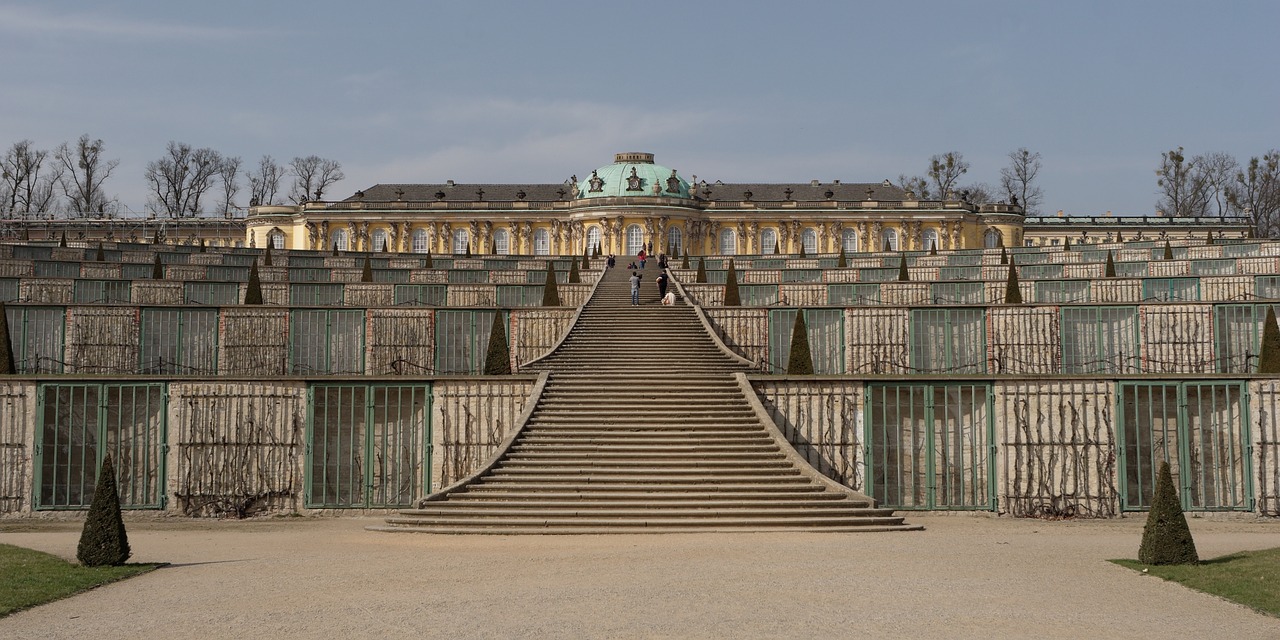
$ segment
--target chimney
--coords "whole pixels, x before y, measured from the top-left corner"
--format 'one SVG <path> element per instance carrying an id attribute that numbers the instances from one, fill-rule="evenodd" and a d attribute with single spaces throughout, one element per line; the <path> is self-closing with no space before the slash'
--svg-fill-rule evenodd
<path id="1" fill-rule="evenodd" d="M 1064 211 L 1062 210 L 1058 210 L 1057 212 L 1057 216 L 1059 217 L 1063 217 L 1064 215 Z"/>

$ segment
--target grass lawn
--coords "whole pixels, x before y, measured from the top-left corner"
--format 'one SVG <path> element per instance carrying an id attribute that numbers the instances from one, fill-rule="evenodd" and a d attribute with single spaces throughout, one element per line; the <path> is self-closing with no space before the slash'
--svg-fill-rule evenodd
<path id="1" fill-rule="evenodd" d="M 1236 602 L 1274 616 L 1280 616 L 1280 548 L 1257 551 L 1242 552 L 1204 561 L 1197 565 L 1149 566 L 1134 560 L 1112 560 L 1118 564 L 1138 571 L 1147 570 L 1149 574 Z"/>
<path id="2" fill-rule="evenodd" d="M 151 571 L 161 565 L 155 564 L 130 564 L 122 566 L 89 568 L 68 562 L 56 556 L 11 545 L 0 544 L 0 617 L 28 608 L 70 596 L 106 584 Z"/>

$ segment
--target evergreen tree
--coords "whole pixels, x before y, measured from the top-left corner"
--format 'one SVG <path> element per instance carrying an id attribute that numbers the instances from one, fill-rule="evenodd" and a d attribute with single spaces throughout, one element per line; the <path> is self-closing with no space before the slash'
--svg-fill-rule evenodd
<path id="1" fill-rule="evenodd" d="M 931 242 L 929 254 L 932 256 L 938 256 L 937 240 Z"/>
<path id="2" fill-rule="evenodd" d="M 244 302 L 245 305 L 260 305 L 264 304 L 264 299 L 257 266 L 256 262 L 251 265 Z"/>
<path id="3" fill-rule="evenodd" d="M 1071 252 L 1071 242 L 1069 237 L 1064 239 L 1063 252 Z"/>
<path id="4" fill-rule="evenodd" d="M 391 243 L 389 238 L 388 240 L 384 241 L 382 247 L 382 251 L 385 253 L 391 253 Z"/>
<path id="5" fill-rule="evenodd" d="M 61 234 L 59 244 L 58 246 L 62 248 L 67 248 L 67 240 L 66 233 L 64 230 Z"/>
<path id="6" fill-rule="evenodd" d="M 466 247 L 465 254 L 466 257 L 470 258 L 472 255 L 472 250 L 471 245 L 469 242 Z"/>
<path id="7" fill-rule="evenodd" d="M 573 284 L 581 283 L 580 272 L 579 272 L 577 260 L 571 260 L 571 265 L 568 277 L 568 283 L 575 283 Z"/>
<path id="8" fill-rule="evenodd" d="M 206 253 L 206 246 L 205 241 L 202 237 L 199 247 L 198 252 L 201 253 Z"/>
<path id="9" fill-rule="evenodd" d="M 910 277 L 905 254 L 900 255 L 900 263 L 898 277 L 898 281 L 910 281 Z"/>
<path id="10" fill-rule="evenodd" d="M 1122 231 L 1118 231 L 1116 237 L 1116 242 L 1119 243 L 1123 243 L 1124 241 L 1123 233 Z"/>
<path id="11" fill-rule="evenodd" d="M 705 265 L 705 257 L 700 257 L 697 272 L 695 278 L 695 283 L 707 283 L 707 275 Z"/>
<path id="12" fill-rule="evenodd" d="M 1005 304 L 1022 304 L 1023 300 L 1019 284 L 1017 268 L 1014 260 L 1010 259 L 1005 296 Z"/>
<path id="13" fill-rule="evenodd" d="M 162 242 L 160 232 L 158 228 L 154 233 L 153 240 L 153 245 L 160 245 Z"/>
<path id="14" fill-rule="evenodd" d="M 731 257 L 726 275 L 726 280 L 724 292 L 724 298 L 722 306 L 741 306 L 740 296 L 735 267 L 733 259 Z"/>
<path id="15" fill-rule="evenodd" d="M 331 255 L 336 258 L 339 254 L 339 243 L 335 241 L 332 248 L 332 253 Z"/>
<path id="16" fill-rule="evenodd" d="M 847 259 L 843 244 L 842 243 L 840 250 L 837 261 L 836 268 L 848 268 Z"/>
<path id="17" fill-rule="evenodd" d="M 682 258 L 681 269 L 690 269 L 689 257 L 686 252 Z"/>
<path id="18" fill-rule="evenodd" d="M 13 351 L 8 325 L 6 308 L 4 302 L 0 300 L 0 375 L 8 375 L 17 373 L 15 358 Z"/>
<path id="19" fill-rule="evenodd" d="M 780 242 L 776 241 L 775 241 L 773 249 L 773 255 L 780 255 Z"/>
<path id="20" fill-rule="evenodd" d="M 373 270 L 370 257 L 366 255 L 362 270 L 361 281 L 369 283 L 374 282 Z"/>
<path id="21" fill-rule="evenodd" d="M 1001 265 L 1005 265 L 1009 264 L 1009 257 L 1007 252 L 1005 248 L 1001 246 L 1000 263 Z"/>
<path id="22" fill-rule="evenodd" d="M 1208 231 L 1206 234 L 1206 245 L 1214 245 L 1215 243 L 1212 231 Z"/>
<path id="23" fill-rule="evenodd" d="M 803 309 L 797 309 L 790 344 L 790 351 L 786 371 L 790 375 L 814 375 L 814 368 L 810 346 L 807 335 L 807 329 Z"/>
<path id="24" fill-rule="evenodd" d="M 273 266 L 272 259 L 272 245 L 268 244 L 263 256 L 262 266 L 269 267 Z"/>
<path id="25" fill-rule="evenodd" d="M 1138 558 L 1143 564 L 1156 565 L 1195 564 L 1199 562 L 1196 547 L 1183 512 L 1177 490 L 1173 483 L 1168 462 L 1162 461 L 1157 474 L 1155 490 L 1139 550 Z"/>
<path id="26" fill-rule="evenodd" d="M 805 248 L 803 242 L 801 242 L 800 245 L 798 257 L 801 258 L 806 258 L 807 256 Z"/>
<path id="27" fill-rule="evenodd" d="M 1104 270 L 1104 277 L 1111 278 L 1117 277 L 1116 270 L 1112 254 L 1110 250 L 1108 252 Z"/>
<path id="28" fill-rule="evenodd" d="M 86 567 L 122 565 L 132 555 L 121 513 L 114 469 L 109 453 L 102 461 L 94 494 L 82 531 L 77 550 L 77 559 Z"/>
<path id="29" fill-rule="evenodd" d="M 553 261 L 547 260 L 546 280 L 544 286 L 544 294 L 542 306 L 547 307 L 556 307 L 561 306 Z"/>
<path id="30" fill-rule="evenodd" d="M 1267 305 L 1267 313 L 1263 328 L 1258 368 L 1257 373 L 1262 374 L 1280 374 L 1280 329 L 1277 325 L 1277 319 L 1273 305 Z"/>
<path id="31" fill-rule="evenodd" d="M 584 247 L 583 257 L 582 255 L 581 269 L 584 271 L 589 271 L 591 267 L 587 249 Z"/>
<path id="32" fill-rule="evenodd" d="M 1164 247 L 1163 258 L 1165 260 L 1174 260 L 1174 254 L 1169 241 L 1166 240 Z"/>
<path id="33" fill-rule="evenodd" d="M 105 253 L 103 243 L 99 241 L 97 248 L 95 256 L 95 261 L 100 262 L 105 262 Z"/>
<path id="34" fill-rule="evenodd" d="M 429 269 L 434 268 L 433 263 L 432 256 L 429 250 L 426 253 L 422 263 L 424 268 Z"/>
<path id="35" fill-rule="evenodd" d="M 152 279 L 157 280 L 163 280 L 165 276 L 164 266 L 161 260 L 161 255 L 158 253 L 155 254 L 153 264 Z"/>
<path id="36" fill-rule="evenodd" d="M 501 310 L 495 310 L 494 317 L 491 327 L 483 375 L 510 375 L 512 372 L 510 360 L 510 354 L 507 337 Z"/>
<path id="37" fill-rule="evenodd" d="M 883 252 L 891 252 L 892 248 L 891 244 L 888 238 L 885 238 L 883 246 Z"/>

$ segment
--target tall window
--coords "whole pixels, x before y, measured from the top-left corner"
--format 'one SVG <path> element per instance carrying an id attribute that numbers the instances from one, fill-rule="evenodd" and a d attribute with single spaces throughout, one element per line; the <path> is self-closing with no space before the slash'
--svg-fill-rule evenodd
<path id="1" fill-rule="evenodd" d="M 777 232 L 772 228 L 767 228 L 761 231 L 761 254 L 771 254 L 775 253 L 777 245 Z"/>
<path id="2" fill-rule="evenodd" d="M 469 246 L 469 232 L 464 229 L 458 229 L 453 231 L 453 254 L 465 254 Z"/>
<path id="3" fill-rule="evenodd" d="M 285 243 L 285 238 L 283 233 L 276 232 L 272 234 L 271 239 L 271 244 L 274 249 L 279 250 L 283 250 Z"/>
<path id="4" fill-rule="evenodd" d="M 859 251 L 859 241 L 857 231 L 853 229 L 843 229 L 841 240 L 844 251 L 848 253 L 857 252 Z"/>
<path id="5" fill-rule="evenodd" d="M 802 246 L 806 255 L 812 255 L 817 253 L 817 234 L 815 230 L 811 228 L 807 228 L 802 231 L 801 238 Z"/>
<path id="6" fill-rule="evenodd" d="M 896 229 L 884 229 L 882 232 L 880 246 L 876 249 L 884 251 L 898 251 L 898 235 Z"/>
<path id="7" fill-rule="evenodd" d="M 587 232 L 587 250 L 594 252 L 595 248 L 601 245 L 601 229 L 597 226 L 591 226 Z"/>
<path id="8" fill-rule="evenodd" d="M 736 233 L 733 229 L 722 229 L 720 236 L 720 255 L 736 255 L 737 244 Z"/>
<path id="9" fill-rule="evenodd" d="M 413 250 L 416 253 L 426 253 L 429 249 L 426 229 L 415 229 L 412 234 Z"/>
<path id="10" fill-rule="evenodd" d="M 998 231 L 994 229 L 988 229 L 984 235 L 984 247 L 990 249 L 997 248 L 1000 243 L 1000 235 Z"/>
<path id="11" fill-rule="evenodd" d="M 625 232 L 626 242 L 626 255 L 636 255 L 643 249 L 644 245 L 643 231 L 640 226 L 636 224 L 632 224 L 627 227 Z"/>
<path id="12" fill-rule="evenodd" d="M 675 255 L 682 253 L 682 235 L 681 230 L 677 227 L 671 227 L 668 232 L 668 236 L 667 249 L 670 254 Z"/>
<path id="13" fill-rule="evenodd" d="M 335 247 L 341 251 L 345 251 L 349 250 L 349 244 L 348 235 L 345 229 L 338 229 L 333 232 L 331 237 L 330 248 Z"/>
<path id="14" fill-rule="evenodd" d="M 373 230 L 371 241 L 372 239 L 372 251 L 381 252 L 387 250 L 388 239 L 388 235 L 386 231 L 382 229 Z"/>
<path id="15" fill-rule="evenodd" d="M 509 233 L 504 229 L 498 229 L 494 231 L 492 240 L 494 248 L 494 253 L 498 255 L 508 255 L 510 251 Z"/>
<path id="16" fill-rule="evenodd" d="M 923 246 L 919 248 L 927 251 L 928 250 L 935 249 L 940 249 L 938 232 L 933 229 L 925 229 L 922 234 L 922 242 Z"/>
<path id="17" fill-rule="evenodd" d="M 534 231 L 534 251 L 535 255 L 550 255 L 550 243 L 549 232 L 545 229 L 541 228 Z"/>

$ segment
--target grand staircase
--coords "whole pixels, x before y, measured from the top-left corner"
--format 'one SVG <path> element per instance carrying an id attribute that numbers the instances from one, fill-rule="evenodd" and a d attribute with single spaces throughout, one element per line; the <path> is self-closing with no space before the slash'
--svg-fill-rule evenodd
<path id="1" fill-rule="evenodd" d="M 566 340 L 552 353 L 529 367 L 550 374 L 526 425 L 498 460 L 470 480 L 420 501 L 419 508 L 402 510 L 376 530 L 451 533 L 602 533 L 801 530 L 820 531 L 891 531 L 915 529 L 889 510 L 876 508 L 872 500 L 824 477 L 802 460 L 746 396 L 733 373 L 749 369 L 749 363 L 725 352 L 709 335 L 693 308 L 678 300 L 675 306 L 660 306 L 654 279 L 658 269 L 644 269 L 640 307 L 631 305 L 627 269 L 608 269 Z"/>

